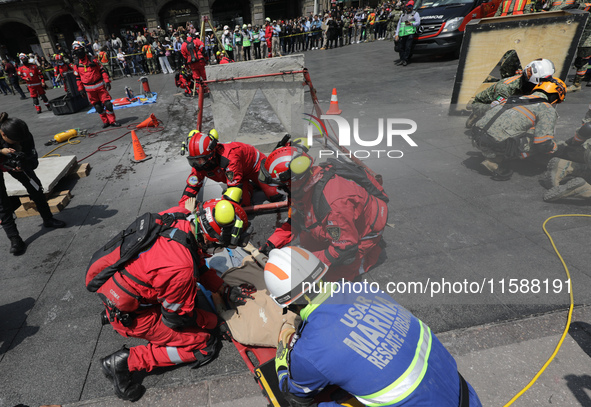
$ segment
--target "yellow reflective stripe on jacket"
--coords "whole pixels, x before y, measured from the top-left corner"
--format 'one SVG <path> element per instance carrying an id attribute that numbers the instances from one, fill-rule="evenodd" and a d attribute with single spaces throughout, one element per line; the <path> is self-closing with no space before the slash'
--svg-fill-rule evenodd
<path id="1" fill-rule="evenodd" d="M 355 396 L 359 401 L 368 406 L 374 407 L 398 403 L 407 397 L 419 386 L 428 368 L 428 363 L 432 342 L 431 329 L 420 320 L 420 338 L 416 350 L 415 355 L 409 366 L 403 374 L 391 384 L 385 388 L 375 393 L 363 396 Z"/>
<path id="2" fill-rule="evenodd" d="M 516 0 L 513 10 L 513 15 L 516 15 L 523 14 L 523 10 L 524 10 L 527 0 Z"/>

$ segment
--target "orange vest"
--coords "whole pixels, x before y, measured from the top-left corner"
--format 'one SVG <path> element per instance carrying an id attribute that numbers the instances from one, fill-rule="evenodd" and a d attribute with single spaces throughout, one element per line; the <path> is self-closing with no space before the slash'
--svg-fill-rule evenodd
<path id="1" fill-rule="evenodd" d="M 523 14 L 527 1 L 528 0 L 505 0 L 502 5 L 502 12 L 499 16 L 515 15 L 519 15 Z M 510 7 L 513 2 L 513 7 L 510 11 Z"/>
<path id="2" fill-rule="evenodd" d="M 107 53 L 104 51 L 100 51 L 99 54 L 99 59 L 101 63 L 107 63 L 109 62 L 107 57 Z"/>
<path id="3" fill-rule="evenodd" d="M 153 57 L 152 50 L 151 46 L 147 45 L 146 44 L 143 48 L 143 51 L 146 53 L 146 57 L 150 59 L 151 58 Z"/>

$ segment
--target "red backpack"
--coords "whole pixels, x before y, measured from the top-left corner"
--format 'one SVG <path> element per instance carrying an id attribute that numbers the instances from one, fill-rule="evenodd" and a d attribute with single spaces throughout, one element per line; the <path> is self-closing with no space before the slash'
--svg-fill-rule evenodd
<path id="1" fill-rule="evenodd" d="M 113 238 L 99 250 L 93 254 L 86 272 L 86 288 L 92 292 L 97 292 L 108 311 L 111 321 L 116 317 L 123 323 L 122 313 L 132 313 L 138 309 L 142 299 L 134 289 L 120 276 L 123 275 L 141 285 L 149 287 L 147 283 L 140 280 L 132 275 L 124 269 L 126 263 L 138 256 L 142 252 L 149 249 L 158 237 L 165 237 L 178 243 L 189 249 L 194 258 L 194 266 L 198 276 L 197 269 L 199 262 L 197 256 L 197 244 L 193 235 L 173 227 L 178 219 L 186 219 L 186 213 L 176 212 L 163 215 L 151 213 L 146 213 L 138 218 L 127 228 Z"/>

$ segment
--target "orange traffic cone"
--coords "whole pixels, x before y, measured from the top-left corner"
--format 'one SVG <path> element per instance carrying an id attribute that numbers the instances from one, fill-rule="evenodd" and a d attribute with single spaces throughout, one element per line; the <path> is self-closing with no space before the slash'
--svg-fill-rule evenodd
<path id="1" fill-rule="evenodd" d="M 132 160 L 133 162 L 138 163 L 152 158 L 151 156 L 147 156 L 144 151 L 142 146 L 140 143 L 135 131 L 133 130 L 131 131 L 133 146 L 134 153 L 134 157 Z"/>
<path id="2" fill-rule="evenodd" d="M 157 127 L 159 123 L 157 118 L 156 118 L 154 114 L 151 114 L 148 118 L 136 126 L 136 129 L 148 127 Z"/>
<path id="3" fill-rule="evenodd" d="M 339 108 L 338 104 L 337 93 L 336 88 L 333 88 L 330 104 L 329 109 L 326 113 L 328 115 L 339 115 L 343 112 Z"/>

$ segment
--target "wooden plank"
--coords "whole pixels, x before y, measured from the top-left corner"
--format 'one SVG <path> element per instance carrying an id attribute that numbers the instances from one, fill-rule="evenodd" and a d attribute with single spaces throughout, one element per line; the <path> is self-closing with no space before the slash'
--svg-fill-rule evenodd
<path id="1" fill-rule="evenodd" d="M 68 175 L 70 177 L 77 179 L 85 177 L 87 177 L 91 169 L 91 167 L 89 163 L 83 163 L 73 167 Z"/>
<path id="2" fill-rule="evenodd" d="M 53 197 L 48 199 L 48 204 L 52 213 L 57 213 L 64 209 L 71 200 L 72 197 L 69 190 L 61 191 L 58 193 L 53 194 Z M 39 214 L 33 201 L 29 200 L 27 202 L 22 204 L 15 212 L 17 218 L 21 218 L 33 216 L 38 216 Z M 28 197 L 22 197 L 28 199 Z"/>
<path id="3" fill-rule="evenodd" d="M 451 114 L 461 114 L 469 100 L 477 93 L 485 79 L 496 66 L 506 51 L 515 50 L 522 64 L 526 64 L 537 58 L 548 58 L 555 64 L 557 77 L 565 80 L 571 63 L 575 56 L 578 43 L 589 14 L 578 10 L 568 10 L 507 17 L 472 20 L 466 27 L 449 112 Z"/>

